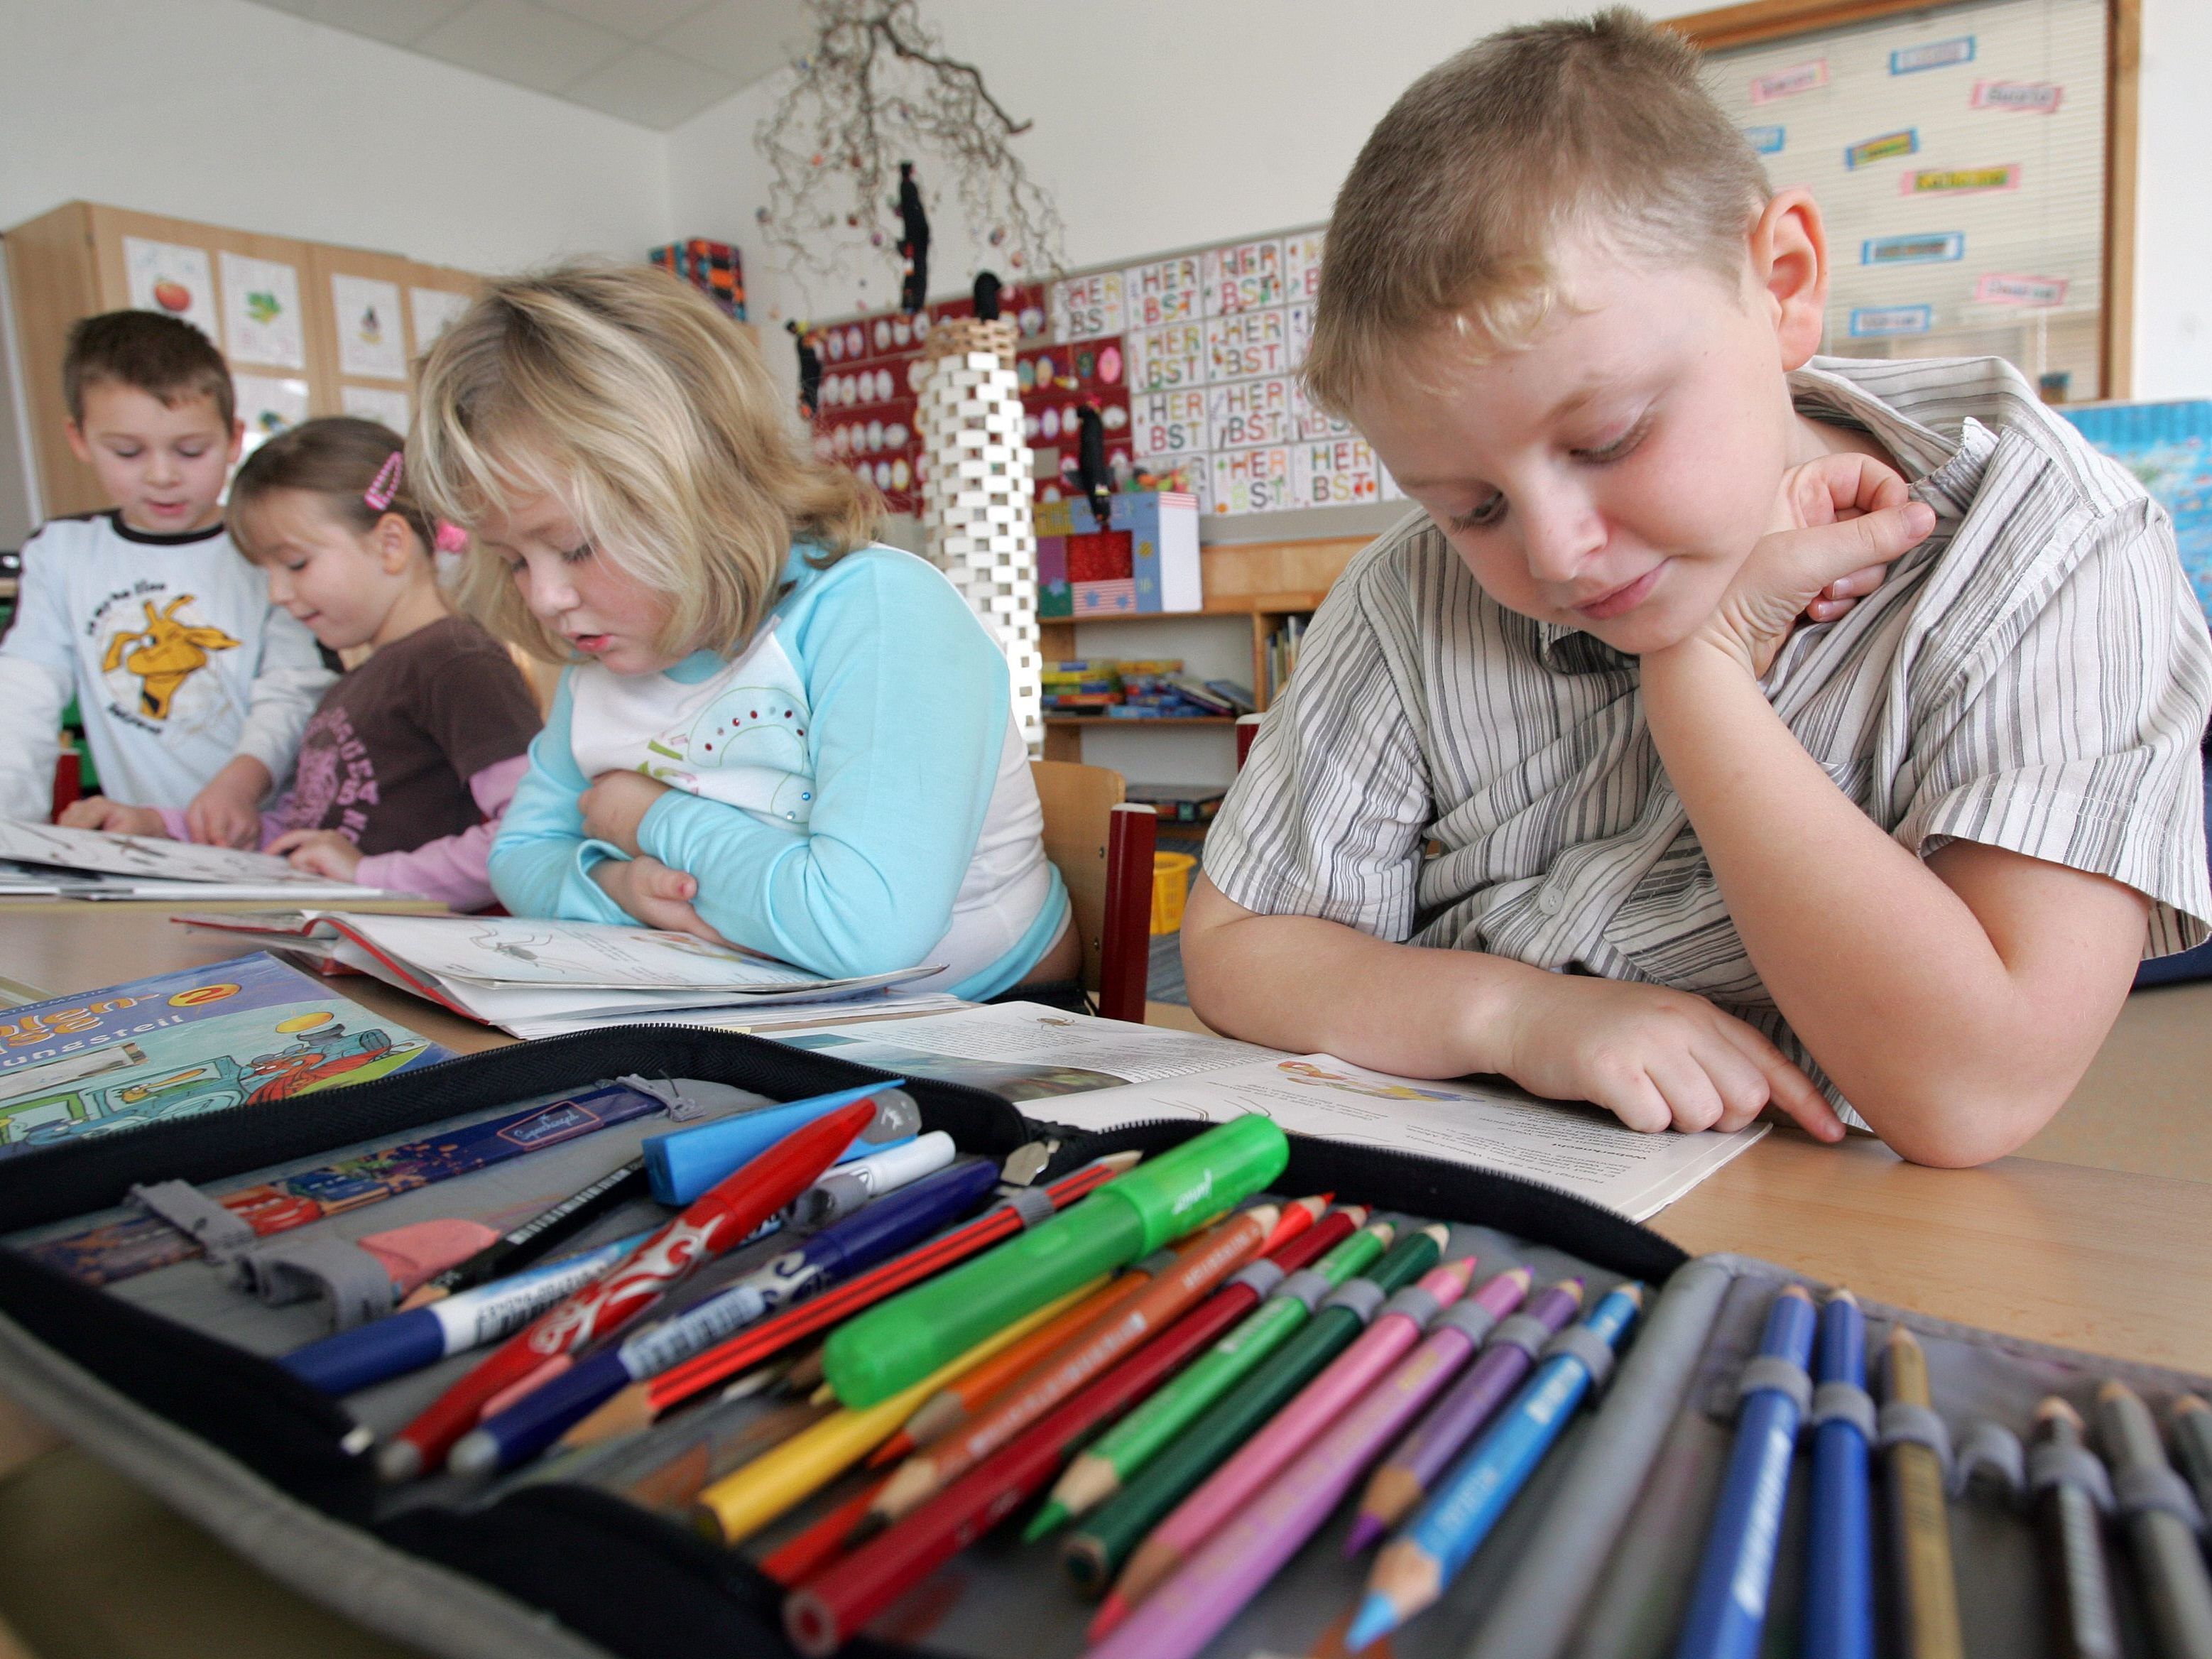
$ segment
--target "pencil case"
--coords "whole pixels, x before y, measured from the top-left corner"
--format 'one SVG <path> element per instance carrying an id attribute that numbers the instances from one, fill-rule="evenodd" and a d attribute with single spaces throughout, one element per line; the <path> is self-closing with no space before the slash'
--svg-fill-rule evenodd
<path id="1" fill-rule="evenodd" d="M 480 1356 L 464 1355 L 337 1401 L 309 1389 L 272 1359 L 329 1328 L 314 1304 L 264 1304 L 198 1258 L 100 1287 L 55 1270 L 30 1252 L 45 1240 L 131 1213 L 118 1206 L 134 1186 L 175 1180 L 218 1190 L 587 1090 L 623 1075 L 707 1080 L 780 1102 L 884 1079 L 886 1074 L 823 1054 L 707 1030 L 631 1026 L 516 1045 L 388 1079 L 18 1155 L 0 1197 L 0 1389 L 299 1592 L 396 1639 L 452 1659 L 659 1659 L 674 1651 L 785 1655 L 781 1593 L 756 1562 L 842 1495 L 836 1489 L 738 1552 L 707 1541 L 685 1519 L 702 1480 L 775 1431 L 773 1401 L 732 1399 L 678 1411 L 641 1435 L 542 1462 L 489 1483 L 443 1477 L 391 1488 L 376 1482 L 370 1450 Z M 1667 1652 L 1728 1444 L 1732 1392 L 1783 1269 L 1724 1255 L 1693 1261 L 1651 1230 L 1531 1181 L 1381 1149 L 1294 1137 L 1283 1195 L 1324 1192 L 1405 1220 L 1452 1223 L 1451 1255 L 1477 1254 L 1484 1273 L 1527 1265 L 1540 1282 L 1580 1273 L 1595 1296 L 1630 1279 L 1657 1292 L 1601 1396 L 1577 1419 L 1443 1602 L 1392 1638 L 1400 1659 L 1523 1659 Z M 1069 1592 L 1050 1543 L 1023 1547 L 1002 1527 L 899 1601 L 847 1650 L 1034 1659 L 1081 1653 L 1090 1606 Z M 1984 1422 L 2023 1435 L 2036 1398 L 2055 1390 L 2080 1399 L 2104 1376 L 2128 1379 L 2155 1407 L 2208 1381 L 2039 1346 L 1869 1306 L 1871 1324 L 1906 1316 L 1926 1344 L 1939 1407 L 1960 1445 Z M 351 1240 L 428 1219 L 509 1216 L 592 1181 L 668 1124 L 645 1117 L 319 1221 L 287 1237 Z M 2022 1510 L 1984 1474 L 1950 1506 L 1960 1595 L 1976 1657 L 2041 1653 L 2033 1534 Z M 1091 1135 L 1042 1121 L 980 1089 L 914 1079 L 924 1129 L 947 1132 L 963 1152 L 1028 1164 L 1045 1180 L 1111 1151 L 1165 1152 L 1199 1126 L 1164 1122 Z M 1363 1585 L 1367 1562 L 1345 1560 L 1340 1511 L 1218 1638 L 1210 1653 L 1305 1652 L 1340 1624 Z M 1796 1482 L 1770 1632 L 1795 1617 L 1802 1481 Z M 665 1212 L 607 1215 L 576 1248 L 621 1237 Z M 2129 1605 L 2130 1652 L 2146 1652 L 2140 1610 Z M 773 1238 L 730 1258 L 734 1270 L 779 1248 Z"/>

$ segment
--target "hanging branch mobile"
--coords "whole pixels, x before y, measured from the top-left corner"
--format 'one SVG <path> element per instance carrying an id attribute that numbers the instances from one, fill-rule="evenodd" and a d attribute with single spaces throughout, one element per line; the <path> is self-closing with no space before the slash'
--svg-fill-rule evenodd
<path id="1" fill-rule="evenodd" d="M 765 240 L 794 276 L 836 276 L 858 240 L 904 256 L 905 307 L 918 310 L 927 275 L 928 234 L 914 164 L 939 179 L 949 177 L 974 242 L 1004 249 L 1006 265 L 1044 275 L 1062 269 L 1064 227 L 1050 198 L 1030 179 L 1008 141 L 1030 129 L 993 98 L 976 67 L 947 56 L 919 14 L 917 0 L 808 0 L 816 24 L 813 43 L 793 67 L 793 82 L 754 137 L 772 172 L 767 202 L 757 213 Z"/>

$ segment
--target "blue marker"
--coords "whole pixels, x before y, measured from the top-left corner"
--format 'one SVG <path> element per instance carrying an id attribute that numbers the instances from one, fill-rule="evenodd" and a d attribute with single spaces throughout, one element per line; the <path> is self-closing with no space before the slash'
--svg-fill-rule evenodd
<path id="1" fill-rule="evenodd" d="M 1874 1659 L 1869 1443 L 1859 1423 L 1845 1417 L 1832 1417 L 1817 1427 L 1814 1437 L 1810 1540 L 1802 1647 L 1805 1659 Z M 1833 1293 L 1821 1314 L 1815 1383 L 1864 1387 L 1864 1317 L 1848 1291 Z"/>
<path id="2" fill-rule="evenodd" d="M 1585 1361 L 1573 1352 L 1559 1352 L 1547 1357 L 1495 1424 L 1432 1490 L 1414 1519 L 1380 1553 L 1369 1580 L 1367 1592 L 1344 1638 L 1346 1651 L 1358 1652 L 1435 1601 L 1468 1561 L 1571 1421 L 1590 1388 L 1593 1375 Z M 1643 1307 L 1644 1286 L 1630 1284 L 1609 1291 L 1579 1328 L 1610 1348 L 1618 1349 Z"/>
<path id="3" fill-rule="evenodd" d="M 1797 1399 L 1783 1386 L 1752 1386 L 1742 1396 L 1734 1446 L 1675 1659 L 1757 1659 L 1791 1475 L 1800 1413 Z M 1757 1355 L 1803 1369 L 1811 1361 L 1817 1318 L 1810 1297 L 1803 1288 L 1791 1284 L 1778 1293 L 1771 1305 Z"/>
<path id="4" fill-rule="evenodd" d="M 681 1209 L 775 1142 L 824 1114 L 876 1094 L 884 1097 L 876 1119 L 838 1159 L 839 1164 L 914 1139 L 920 1128 L 918 1107 L 894 1080 L 736 1114 L 692 1127 L 647 1137 L 641 1145 L 653 1197 L 665 1205 Z"/>
<path id="5" fill-rule="evenodd" d="M 681 1314 L 580 1362 L 532 1390 L 504 1411 L 485 1419 L 455 1445 L 447 1461 L 452 1471 L 466 1476 L 511 1467 L 542 1449 L 623 1388 L 690 1358 L 777 1308 L 810 1296 L 919 1242 L 974 1207 L 998 1184 L 998 1167 L 985 1158 L 951 1166 L 874 1201 Z"/>

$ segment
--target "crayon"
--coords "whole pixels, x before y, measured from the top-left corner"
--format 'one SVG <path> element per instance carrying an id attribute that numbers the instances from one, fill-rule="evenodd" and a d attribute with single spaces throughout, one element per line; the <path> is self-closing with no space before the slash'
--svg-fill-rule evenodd
<path id="1" fill-rule="evenodd" d="M 545 1312 L 455 1383 L 379 1450 L 378 1472 L 386 1480 L 404 1480 L 440 1464 L 489 1401 L 554 1359 L 615 1333 L 651 1308 L 665 1292 L 696 1267 L 738 1243 L 804 1189 L 877 1115 L 874 1101 L 863 1098 L 815 1119 L 786 1136 L 700 1197 L 601 1279 Z"/>
<path id="2" fill-rule="evenodd" d="M 1932 1448 L 1902 1439 L 1888 1447 L 1885 1464 L 1892 1554 L 1899 1607 L 1899 1624 L 1906 1659 L 1963 1659 L 1942 1463 Z M 1885 1370 L 1889 1401 L 1932 1410 L 1924 1355 L 1910 1330 L 1899 1323 L 1891 1328 Z"/>
<path id="3" fill-rule="evenodd" d="M 1802 1648 L 1806 1659 L 1874 1659 L 1874 1607 L 1869 1446 L 1863 1425 L 1839 1414 L 1820 1423 L 1814 1434 L 1810 1522 Z M 1820 1316 L 1816 1367 L 1813 1378 L 1816 1387 L 1864 1388 L 1864 1317 L 1849 1291 L 1832 1293 Z"/>
<path id="4" fill-rule="evenodd" d="M 426 1280 L 400 1303 L 400 1312 L 409 1312 L 442 1298 L 514 1274 L 623 1204 L 647 1195 L 644 1161 L 641 1158 L 630 1160 L 517 1225 L 469 1258 Z"/>
<path id="5" fill-rule="evenodd" d="M 1675 1649 L 1676 1659 L 1754 1659 L 1759 1645 L 1792 1472 L 1800 1413 L 1796 1397 L 1778 1382 L 1759 1382 L 1754 1371 L 1742 1391 L 1730 1458 L 1694 1585 L 1687 1618 Z M 1770 1305 L 1756 1358 L 1804 1371 L 1812 1359 L 1818 1316 L 1808 1291 L 1794 1283 L 1777 1292 Z"/>
<path id="6" fill-rule="evenodd" d="M 563 1443 L 578 1445 L 636 1431 L 700 1392 L 716 1387 L 781 1350 L 1030 1225 L 1040 1210 L 1048 1213 L 1074 1202 L 1137 1164 L 1142 1154 L 1126 1151 L 1093 1160 L 1042 1188 L 1028 1188 L 1022 1197 L 1005 1199 L 973 1219 L 795 1308 L 787 1309 L 657 1377 L 626 1389 L 570 1431 Z"/>
<path id="7" fill-rule="evenodd" d="M 1571 1421 L 1592 1385 L 1589 1367 L 1576 1352 L 1562 1351 L 1545 1359 L 1499 1419 L 1436 1486 L 1408 1526 L 1381 1552 L 1369 1577 L 1367 1590 L 1343 1639 L 1346 1652 L 1358 1652 L 1434 1602 L 1468 1561 Z M 1644 1289 L 1632 1283 L 1610 1291 L 1578 1328 L 1617 1350 L 1641 1310 Z"/>
<path id="8" fill-rule="evenodd" d="M 2055 1395 L 2042 1401 L 2036 1412 L 2029 1468 L 2053 1659 L 2124 1659 L 2103 1536 L 2103 1522 L 2085 1423 L 2069 1402 Z"/>
<path id="9" fill-rule="evenodd" d="M 2167 1462 L 2155 1423 L 2148 1407 L 2124 1383 L 2109 1380 L 2098 1389 L 2095 1415 L 2097 1431 L 2116 1490 L 2172 1491 L 2179 1502 L 2160 1496 L 2125 1513 L 2123 1528 L 2161 1659 L 2212 1659 L 2212 1584 L 2192 1522 L 2176 1511 L 2194 1507 L 2185 1486 Z"/>
<path id="10" fill-rule="evenodd" d="M 1345 1549 L 1347 1557 L 1356 1555 L 1410 1513 L 1429 1487 L 1505 1402 L 1534 1367 L 1540 1346 L 1582 1311 L 1584 1287 L 1581 1278 L 1568 1278 L 1551 1286 L 1530 1305 L 1519 1328 L 1505 1327 L 1494 1332 L 1473 1367 L 1394 1448 L 1366 1486 Z M 1531 1281 L 1525 1269 L 1496 1277 L 1476 1295 L 1502 1318 L 1514 1313 Z"/>

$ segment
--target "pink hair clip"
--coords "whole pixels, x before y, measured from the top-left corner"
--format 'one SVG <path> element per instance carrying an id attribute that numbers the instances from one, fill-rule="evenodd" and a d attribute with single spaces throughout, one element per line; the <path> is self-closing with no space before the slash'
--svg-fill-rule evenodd
<path id="1" fill-rule="evenodd" d="M 438 553 L 459 553 L 466 550 L 470 539 L 467 531 L 448 520 L 440 520 L 435 525 L 434 549 Z"/>
<path id="2" fill-rule="evenodd" d="M 404 465 L 404 452 L 394 450 L 380 469 L 363 496 L 364 503 L 373 510 L 381 513 L 389 507 L 399 485 Z"/>

